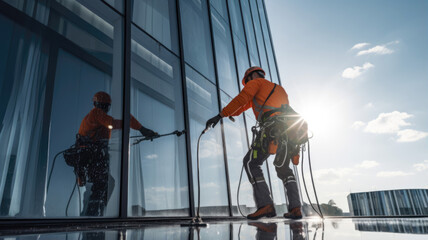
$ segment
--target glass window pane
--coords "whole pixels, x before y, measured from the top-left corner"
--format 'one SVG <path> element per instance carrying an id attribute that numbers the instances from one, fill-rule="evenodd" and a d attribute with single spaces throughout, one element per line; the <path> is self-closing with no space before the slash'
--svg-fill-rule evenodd
<path id="1" fill-rule="evenodd" d="M 120 183 L 121 135 L 121 131 L 116 130 L 112 131 L 98 123 L 99 108 L 94 107 L 93 96 L 101 90 L 111 95 L 111 109 L 105 116 L 109 115 L 118 120 L 122 115 L 122 92 L 112 90 L 114 84 L 110 75 L 92 66 L 83 60 L 65 51 L 60 50 L 58 56 L 52 107 L 49 144 L 49 160 L 51 164 L 52 177 L 50 180 L 46 203 L 46 216 L 51 217 L 72 216 L 108 216 L 112 217 L 118 215 Z M 81 150 L 88 146 L 88 153 L 91 155 L 80 158 L 79 163 L 88 162 L 78 175 L 81 180 L 87 180 L 85 185 L 77 187 L 68 205 L 69 197 L 76 183 L 75 171 L 79 169 L 68 166 L 60 154 L 58 159 L 54 159 L 56 155 L 74 143 L 77 131 L 82 137 L 78 138 L 86 143 L 78 145 Z M 55 169 L 52 168 L 55 160 Z M 114 126 L 119 129 L 122 126 Z"/>
<path id="2" fill-rule="evenodd" d="M 244 87 L 243 86 L 241 82 L 244 76 L 246 70 L 251 66 L 249 66 L 249 62 L 248 53 L 245 44 L 238 39 L 235 34 L 233 34 L 234 38 L 235 51 L 236 55 L 236 59 L 238 68 L 239 84 L 240 88 Z"/>
<path id="3" fill-rule="evenodd" d="M 183 41 L 184 55 L 186 62 L 195 68 L 199 72 L 211 81 L 215 83 L 213 57 L 210 33 L 207 4 L 206 0 L 180 0 L 180 9 Z"/>
<path id="4" fill-rule="evenodd" d="M 199 151 L 200 155 L 201 207 L 200 211 L 202 215 L 228 215 L 228 204 L 225 169 L 222 140 L 221 135 L 221 129 L 218 124 L 214 129 L 211 129 L 201 137 Z M 216 115 L 219 111 L 216 88 L 211 82 L 204 78 L 192 69 L 186 65 L 186 78 L 188 101 L 189 106 L 192 160 L 195 200 L 195 206 L 197 206 L 197 152 L 197 145 L 199 134 L 204 130 L 206 121 L 210 118 Z"/>
<path id="5" fill-rule="evenodd" d="M 179 54 L 178 45 L 177 20 L 176 11 L 176 0 L 134 0 L 133 3 L 132 16 L 132 20 L 135 24 L 139 26 L 169 49 L 173 51 L 178 55 Z"/>
<path id="6" fill-rule="evenodd" d="M 246 32 L 247 42 L 250 54 L 251 66 L 260 66 L 260 64 L 257 47 L 252 17 L 248 0 L 240 0 L 241 4 L 244 21 L 245 30 Z"/>
<path id="7" fill-rule="evenodd" d="M 122 29 L 122 17 L 109 7 L 100 1 L 88 1 L 66 0 L 51 1 L 51 3 L 49 27 L 56 31 L 74 43 L 102 61 L 109 65 L 114 65 L 115 57 L 117 53 L 113 52 L 113 49 L 119 49 L 114 45 L 119 43 L 111 39 L 122 39 L 122 31 L 117 31 Z"/>
<path id="8" fill-rule="evenodd" d="M 83 216 L 88 217 L 99 216 L 116 217 L 119 212 L 119 196 L 121 152 L 121 125 L 123 91 L 122 86 L 122 18 L 103 2 L 92 2 L 85 6 L 75 1 L 50 1 L 46 16 L 53 22 L 62 14 L 74 20 L 76 28 L 99 30 L 86 33 L 83 38 L 101 39 L 108 44 L 103 46 L 110 56 L 105 58 L 98 52 L 90 51 L 90 44 L 86 43 L 88 48 L 81 48 L 59 34 L 40 37 L 30 31 L 39 31 L 33 27 L 16 25 L 1 17 L 0 21 L 3 31 L 1 55 L 0 81 L 1 100 L 5 103 L 0 109 L 0 143 L 6 149 L 0 150 L 1 177 L 0 190 L 0 215 L 24 218 L 58 218 Z M 101 102 L 95 107 L 93 95 L 100 91 L 111 98 L 111 103 Z M 103 22 L 114 21 L 117 25 L 110 25 L 110 35 L 98 34 L 106 29 L 96 23 Z M 63 150 L 74 148 L 76 153 L 65 161 Z M 43 12 L 38 4 L 30 5 L 32 9 Z M 45 23 L 37 16 L 33 24 Z M 80 136 L 77 143 L 76 134 Z"/>
<path id="9" fill-rule="evenodd" d="M 229 10 L 231 17 L 232 29 L 234 33 L 242 42 L 245 42 L 245 36 L 243 23 L 240 6 L 239 1 L 228 1 L 229 9 Z"/>
<path id="10" fill-rule="evenodd" d="M 220 88 L 222 89 L 231 95 L 236 95 L 239 91 L 238 86 L 238 82 L 236 78 L 236 74 L 234 57 L 233 52 L 230 30 L 227 22 L 223 21 L 225 20 L 219 16 L 216 11 L 212 11 L 211 15 L 212 19 L 216 57 L 219 82 Z"/>
<path id="11" fill-rule="evenodd" d="M 123 14 L 123 0 L 100 0 L 103 1 Z"/>
<path id="12" fill-rule="evenodd" d="M 185 136 L 170 135 L 152 140 L 154 141 L 145 140 L 135 145 L 130 145 L 130 176 L 128 201 L 129 205 L 128 214 L 132 216 L 178 216 L 189 215 L 189 200 Z M 132 31 L 131 100 L 131 114 L 145 127 L 161 134 L 169 133 L 177 130 L 181 132 L 184 128 L 183 102 L 179 59 L 164 48 L 160 46 L 138 29 L 134 27 Z M 131 130 L 130 136 L 141 136 L 139 130 Z M 135 143 L 140 138 L 131 139 L 131 144 Z"/>
<path id="13" fill-rule="evenodd" d="M 228 17 L 226 0 L 210 0 L 210 3 L 212 7 L 224 20 L 228 22 Z"/>
<path id="14" fill-rule="evenodd" d="M 237 192 L 240 174 L 243 166 L 243 159 L 248 150 L 248 144 L 244 121 L 243 115 L 235 117 L 235 123 L 227 119 L 224 119 L 224 131 L 229 171 L 229 175 L 231 192 L 233 213 L 234 216 L 240 216 L 237 206 Z M 253 200 L 253 194 L 251 184 L 247 181 L 247 176 L 244 171 L 242 175 L 242 179 L 240 188 L 239 199 L 240 208 L 243 214 L 247 215 L 252 212 L 249 209 L 255 208 L 255 204 Z M 221 91 L 222 107 L 224 107 L 233 99 L 222 91 Z"/>
<path id="15" fill-rule="evenodd" d="M 43 196 L 46 179 L 44 175 L 48 162 L 46 158 L 46 142 L 42 148 L 37 143 L 42 140 L 42 132 L 45 128 L 43 122 L 43 115 L 45 103 L 46 79 L 49 56 L 43 49 L 43 42 L 40 36 L 32 33 L 21 26 L 0 15 L 0 26 L 2 33 L 0 40 L 0 84 L 0 98 L 2 103 L 0 108 L 0 211 L 2 217 L 22 217 L 27 218 L 43 216 Z M 39 158 L 40 154 L 45 154 L 45 158 Z M 41 191 L 36 195 L 36 191 Z M 30 197 L 32 201 L 28 201 Z"/>
<path id="16" fill-rule="evenodd" d="M 272 82 L 279 84 L 278 72 L 275 63 L 274 52 L 270 37 L 267 19 L 264 9 L 264 5 L 262 1 L 263 0 L 257 0 L 258 10 L 259 11 L 262 28 L 264 39 L 266 45 L 266 49 L 268 58 L 269 65 L 271 72 L 271 77 Z"/>
<path id="17" fill-rule="evenodd" d="M 266 53 L 264 40 L 262 31 L 260 23 L 260 20 L 258 12 L 258 8 L 256 2 L 256 0 L 250 0 L 251 11 L 252 13 L 254 25 L 256 40 L 257 38 L 257 44 L 261 62 L 260 66 L 264 69 L 266 74 L 265 78 L 269 80 L 271 80 L 270 76 L 270 72 L 267 58 Z"/>

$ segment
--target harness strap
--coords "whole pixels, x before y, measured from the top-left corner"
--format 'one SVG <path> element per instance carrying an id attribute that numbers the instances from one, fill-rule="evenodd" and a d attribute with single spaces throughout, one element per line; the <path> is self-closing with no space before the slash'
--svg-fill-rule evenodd
<path id="1" fill-rule="evenodd" d="M 277 85 L 278 84 L 274 84 L 274 87 L 273 88 L 266 99 L 265 100 L 263 104 L 260 108 L 258 117 L 257 121 L 259 121 L 261 116 L 263 112 L 263 110 L 264 108 L 271 109 L 270 105 L 265 107 L 265 104 L 270 97 L 273 93 Z M 260 106 L 257 102 L 255 98 L 253 98 L 253 102 L 254 102 L 256 107 Z"/>

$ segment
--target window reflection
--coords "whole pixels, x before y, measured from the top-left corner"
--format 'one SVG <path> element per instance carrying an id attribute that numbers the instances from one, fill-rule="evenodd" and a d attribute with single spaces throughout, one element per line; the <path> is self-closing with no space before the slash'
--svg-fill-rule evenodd
<path id="1" fill-rule="evenodd" d="M 1 54 L 8 57 L 8 67 L 0 71 L 1 77 L 0 83 L 1 98 L 6 103 L 4 108 L 0 108 L 2 124 L 0 131 L 0 140 L 7 149 L 1 157 L 2 171 L 0 189 L 1 215 L 25 218 L 41 217 L 88 216 L 118 216 L 118 188 L 114 186 L 120 184 L 120 175 L 121 131 L 111 131 L 122 127 L 120 123 L 112 124 L 111 130 L 106 124 L 101 131 L 106 143 L 96 151 L 90 151 L 90 155 L 97 153 L 99 157 L 90 157 L 92 162 L 85 166 L 86 172 L 78 177 L 82 181 L 78 184 L 75 168 L 67 165 L 61 152 L 74 144 L 83 118 L 94 108 L 93 97 L 96 92 L 103 91 L 109 94 L 112 100 L 111 107 L 103 113 L 110 119 L 119 120 L 122 115 L 122 20 L 121 16 L 100 1 L 93 1 L 85 3 L 69 0 L 22 2 L 27 4 L 10 4 L 34 18 L 31 27 L 14 25 L 0 18 L 5 40 L 2 44 Z M 47 25 L 60 34 L 53 33 L 41 39 L 30 31 L 38 32 L 42 27 L 39 23 Z M 88 172 L 91 164 L 96 165 L 97 173 L 92 175 Z M 91 202 L 97 205 L 93 211 L 87 209 Z M 7 66 L 4 61 L 1 66 Z M 14 123 L 10 122 L 14 118 Z"/>
<path id="2" fill-rule="evenodd" d="M 200 211 L 202 215 L 228 215 L 228 206 L 226 180 L 223 150 L 221 134 L 221 129 L 218 125 L 216 128 L 210 129 L 207 133 L 202 136 L 200 143 L 200 163 L 201 207 Z M 197 205 L 197 185 L 196 158 L 197 142 L 199 135 L 205 128 L 206 120 L 218 114 L 219 110 L 215 86 L 192 69 L 186 65 L 186 80 L 190 120 L 190 126 L 192 154 L 195 200 Z"/>
<path id="3" fill-rule="evenodd" d="M 232 29 L 237 38 L 238 38 L 243 42 L 245 42 L 245 36 L 243 22 L 241 12 L 240 5 L 239 1 L 228 1 L 230 16 L 232 25 Z"/>
<path id="4" fill-rule="evenodd" d="M 121 116 L 121 112 L 116 109 L 117 105 L 115 101 L 121 101 L 121 93 L 111 95 L 112 78 L 107 74 L 86 63 L 67 52 L 60 50 L 58 57 L 52 108 L 49 144 L 49 158 L 53 174 L 50 180 L 46 204 L 47 216 L 104 216 L 114 216 L 118 206 L 118 196 L 119 190 L 114 186 L 119 183 L 120 153 L 120 133 L 111 129 L 120 129 L 122 125 L 121 121 L 114 121 L 110 113 L 118 120 Z M 70 160 L 67 158 L 54 166 L 54 156 L 61 151 L 73 144 L 82 152 L 70 156 Z M 102 109 L 97 104 L 108 104 L 114 107 Z M 73 185 L 77 185 L 74 194 L 70 197 L 72 202 L 68 203 L 70 194 L 73 190 Z M 103 90 L 102 96 L 94 95 Z M 114 192 L 115 198 L 111 197 Z"/>
<path id="5" fill-rule="evenodd" d="M 133 0 L 132 21 L 139 26 L 169 49 L 173 51 L 178 55 L 178 38 L 177 27 L 176 4 L 176 0 Z"/>
<path id="6" fill-rule="evenodd" d="M 255 31 L 252 18 L 252 14 L 250 8 L 248 0 L 240 0 L 241 4 L 244 21 L 244 24 L 247 42 L 250 55 L 251 65 L 252 66 L 260 66 L 259 56 L 258 53 L 256 40 L 255 35 Z"/>
<path id="7" fill-rule="evenodd" d="M 169 216 L 188 215 L 189 211 L 187 168 L 185 137 L 171 135 L 159 138 L 155 138 L 151 141 L 143 141 L 130 147 L 130 169 L 129 196 L 128 201 L 129 205 L 128 214 L 132 216 Z M 131 88 L 131 113 L 135 115 L 137 119 L 142 119 L 143 126 L 161 134 L 172 132 L 176 130 L 180 131 L 184 129 L 183 103 L 179 59 L 150 38 L 138 29 L 133 26 L 132 31 L 132 56 L 131 75 L 132 79 Z M 137 136 L 141 134 L 131 130 L 130 136 Z M 131 144 L 136 143 L 131 138 Z"/>
<path id="8" fill-rule="evenodd" d="M 209 17 L 207 6 L 207 1 L 195 0 L 180 0 L 180 10 L 183 41 L 184 55 L 186 62 L 196 69 L 196 70 L 204 75 L 208 79 L 213 82 L 215 82 L 213 65 L 213 57 L 210 33 L 209 21 L 208 17 Z"/>
<path id="9" fill-rule="evenodd" d="M 271 77 L 272 82 L 279 84 L 278 69 L 277 71 L 275 60 L 273 47 L 271 43 L 271 39 L 270 37 L 268 25 L 268 21 L 267 17 L 265 13 L 264 4 L 262 0 L 257 0 L 258 9 L 260 17 L 262 30 L 264 38 L 264 41 L 266 45 L 266 51 L 268 58 L 269 65 L 271 72 Z"/>
<path id="10" fill-rule="evenodd" d="M 222 89 L 231 95 L 235 95 L 239 92 L 237 79 L 236 78 L 236 74 L 232 43 L 229 26 L 227 22 L 212 8 L 212 12 L 211 15 L 213 27 L 216 56 L 218 75 L 220 88 Z"/>
<path id="11" fill-rule="evenodd" d="M 256 0 L 250 0 L 251 11 L 253 18 L 255 34 L 257 42 L 257 45 L 261 63 L 260 65 L 265 71 L 266 75 L 266 79 L 271 80 L 269 67 L 266 52 L 264 40 L 260 22 L 258 7 L 257 8 Z"/>
<path id="12" fill-rule="evenodd" d="M 0 98 L 2 103 L 0 107 L 0 208 L 0 216 L 17 216 L 26 217 L 41 216 L 43 203 L 44 183 L 43 170 L 47 165 L 46 158 L 41 159 L 37 157 L 45 151 L 33 142 L 40 142 L 42 138 L 43 124 L 43 114 L 45 102 L 45 92 L 47 69 L 49 57 L 43 50 L 43 42 L 39 36 L 28 31 L 19 25 L 0 15 L 0 26 L 2 33 L 0 40 Z M 26 198 L 32 198 L 31 206 L 29 202 Z M 34 195 L 36 191 L 40 191 L 38 196 Z"/>

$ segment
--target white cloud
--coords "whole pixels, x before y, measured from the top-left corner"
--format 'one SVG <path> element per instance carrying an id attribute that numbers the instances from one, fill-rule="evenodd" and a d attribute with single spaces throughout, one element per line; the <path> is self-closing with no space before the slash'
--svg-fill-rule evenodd
<path id="1" fill-rule="evenodd" d="M 390 54 L 394 52 L 394 51 L 388 48 L 383 45 L 378 45 L 374 47 L 367 50 L 363 50 L 358 52 L 357 55 L 358 56 L 369 54 L 376 54 L 381 55 Z"/>
<path id="2" fill-rule="evenodd" d="M 413 175 L 415 174 L 410 172 L 396 171 L 381 171 L 383 172 L 378 172 L 376 176 L 379 177 L 401 177 Z"/>
<path id="3" fill-rule="evenodd" d="M 318 181 L 323 184 L 338 184 L 342 183 L 347 180 L 349 180 L 349 177 L 352 176 L 359 175 L 359 174 L 355 169 L 349 168 L 341 168 L 333 169 L 335 168 L 330 168 L 328 169 L 321 169 L 314 171 L 314 178 L 316 179 L 317 183 Z"/>
<path id="4" fill-rule="evenodd" d="M 423 171 L 428 169 L 428 160 L 423 161 L 425 162 L 414 164 L 413 166 L 416 170 L 417 171 Z"/>
<path id="5" fill-rule="evenodd" d="M 360 121 L 355 121 L 352 126 L 352 128 L 357 130 L 361 128 L 366 125 L 364 122 Z"/>
<path id="6" fill-rule="evenodd" d="M 382 113 L 375 119 L 369 122 L 363 131 L 367 132 L 380 134 L 385 133 L 395 133 L 399 132 L 400 128 L 401 127 L 410 125 L 410 123 L 407 123 L 405 120 L 414 116 L 404 112 L 393 111 L 395 112 L 387 113 Z"/>
<path id="7" fill-rule="evenodd" d="M 374 107 L 373 103 L 370 102 L 368 103 L 364 106 L 364 108 L 369 109 L 375 108 Z"/>
<path id="8" fill-rule="evenodd" d="M 428 136 L 428 132 L 423 132 L 411 129 L 403 129 L 405 130 L 400 130 L 397 134 L 398 137 L 397 142 L 414 142 L 422 139 Z"/>
<path id="9" fill-rule="evenodd" d="M 355 44 L 351 49 L 352 50 L 356 49 L 360 49 L 366 46 L 370 45 L 370 43 L 357 43 L 359 44 Z"/>
<path id="10" fill-rule="evenodd" d="M 374 65 L 368 62 L 361 66 L 356 66 L 347 68 L 343 71 L 342 76 L 342 77 L 346 78 L 353 79 L 359 76 L 365 72 L 369 69 L 374 67 Z"/>
<path id="11" fill-rule="evenodd" d="M 379 165 L 379 163 L 375 161 L 366 161 L 368 160 L 364 161 L 361 164 L 357 165 L 359 168 L 364 168 L 366 169 L 373 168 Z"/>

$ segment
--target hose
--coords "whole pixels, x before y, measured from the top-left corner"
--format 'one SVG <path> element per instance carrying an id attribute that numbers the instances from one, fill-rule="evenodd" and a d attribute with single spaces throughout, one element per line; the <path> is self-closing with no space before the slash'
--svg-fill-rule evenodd
<path id="1" fill-rule="evenodd" d="M 199 154 L 200 140 L 202 136 L 206 131 L 208 129 L 204 129 L 206 130 L 202 131 L 198 139 L 197 146 L 197 176 L 198 184 L 197 182 L 198 192 L 198 204 L 196 218 L 199 219 L 200 219 L 200 185 L 200 169 L 199 162 L 200 162 L 199 158 Z"/>
<path id="2" fill-rule="evenodd" d="M 52 166 L 51 170 L 49 174 L 47 185 L 47 191 L 48 193 L 51 178 L 53 171 L 56 161 L 57 157 L 62 153 L 63 153 L 69 149 L 67 149 L 62 151 L 61 151 L 54 156 L 56 157 L 54 157 Z"/>
<path id="3" fill-rule="evenodd" d="M 243 172 L 244 168 L 244 164 L 241 169 L 241 171 L 238 185 L 237 194 L 237 204 L 238 210 L 241 215 L 241 216 L 245 218 L 245 217 L 240 208 L 239 199 L 239 195 L 241 183 Z"/>
<path id="4" fill-rule="evenodd" d="M 74 185 L 73 189 L 69 198 L 65 211 L 65 215 L 68 216 L 68 209 L 73 195 L 77 185 L 77 178 L 76 181 Z M 80 200 L 79 201 L 80 203 Z"/>
<path id="5" fill-rule="evenodd" d="M 61 153 L 63 153 L 69 149 L 67 149 L 62 151 L 61 151 L 57 153 L 54 157 L 51 170 L 50 171 L 47 184 L 47 188 L 46 192 L 50 191 L 49 190 L 50 183 L 53 172 L 57 158 Z M 76 182 L 74 186 L 68 201 L 67 204 L 65 211 L 65 215 L 68 216 L 68 210 L 72 197 L 77 186 L 77 180 L 76 178 Z M 81 194 L 80 189 L 78 189 L 79 197 L 79 214 L 81 210 Z"/>

